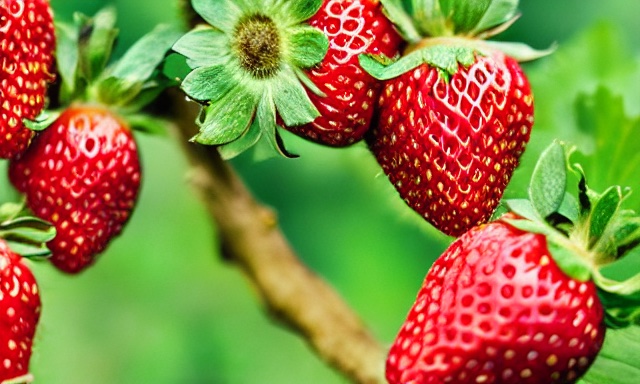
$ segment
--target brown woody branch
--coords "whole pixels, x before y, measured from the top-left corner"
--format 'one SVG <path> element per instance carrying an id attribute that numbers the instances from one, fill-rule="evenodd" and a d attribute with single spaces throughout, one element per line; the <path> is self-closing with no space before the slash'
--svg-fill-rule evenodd
<path id="1" fill-rule="evenodd" d="M 176 134 L 191 164 L 190 181 L 199 193 L 201 198 L 217 228 L 225 258 L 240 267 L 255 286 L 260 294 L 267 309 L 276 319 L 288 325 L 305 339 L 322 359 L 356 383 L 384 383 L 384 350 L 372 336 L 357 315 L 327 283 L 310 270 L 299 260 L 280 230 L 275 213 L 257 202 L 231 167 L 220 158 L 215 148 L 195 144 L 188 141 L 195 132 L 195 119 L 198 107 L 184 99 L 183 95 L 175 94 L 172 99 L 176 116 Z"/>

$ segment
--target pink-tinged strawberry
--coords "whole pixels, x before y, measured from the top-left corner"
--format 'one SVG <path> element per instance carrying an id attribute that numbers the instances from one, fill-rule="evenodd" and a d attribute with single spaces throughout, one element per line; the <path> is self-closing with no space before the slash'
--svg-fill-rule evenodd
<path id="1" fill-rule="evenodd" d="M 309 21 L 310 25 L 320 30 L 329 38 L 329 48 L 322 62 L 307 72 L 311 80 L 324 95 L 308 92 L 309 96 L 321 115 L 311 123 L 306 125 L 285 127 L 290 131 L 316 142 L 331 146 L 345 146 L 360 141 L 369 128 L 380 90 L 380 83 L 360 67 L 358 55 L 365 53 L 381 55 L 391 58 L 399 55 L 403 40 L 384 14 L 381 3 L 375 0 L 325 0 L 320 9 Z"/>
<path id="2" fill-rule="evenodd" d="M 0 158 L 11 158 L 23 152 L 27 147 L 35 133 L 24 125 L 24 120 L 33 120 L 43 111 L 48 84 L 54 79 L 53 69 L 55 38 L 51 9 L 48 0 L 0 0 L 0 56 Z"/>
<path id="3" fill-rule="evenodd" d="M 115 237 L 119 235 L 130 218 L 135 207 L 140 187 L 142 173 L 137 145 L 132 132 L 132 128 L 155 129 L 165 123 L 139 111 L 167 87 L 176 83 L 163 76 L 159 68 L 171 47 L 179 37 L 180 32 L 168 26 L 159 26 L 136 42 L 115 64 L 107 66 L 117 36 L 115 10 L 106 7 L 91 18 L 81 15 L 77 17 L 78 25 L 71 26 L 60 24 L 58 37 L 67 54 L 57 56 L 61 84 L 61 109 L 47 112 L 37 124 L 39 132 L 25 153 L 11 160 L 9 167 L 10 180 L 17 190 L 23 193 L 28 207 L 34 215 L 53 224 L 58 234 L 47 244 L 52 253 L 50 260 L 54 266 L 66 273 L 79 273 L 94 263 Z M 75 48 L 77 55 L 68 54 Z"/>
<path id="4" fill-rule="evenodd" d="M 0 239 L 0 383 L 11 382 L 19 383 L 30 382 L 29 366 L 34 338 L 41 312 L 41 302 L 39 289 L 33 274 L 20 256 L 12 251 L 4 240 Z"/>
<path id="5" fill-rule="evenodd" d="M 58 232 L 56 237 L 47 244 L 52 253 L 51 262 L 62 271 L 69 273 L 80 272 L 95 261 L 95 257 L 102 252 L 128 221 L 135 206 L 140 187 L 141 169 L 136 142 L 126 122 L 105 108 L 87 105 L 76 105 L 66 109 L 47 129 L 38 135 L 25 155 L 11 162 L 10 169 L 10 179 L 14 186 L 26 196 L 26 203 L 35 215 L 54 224 Z"/>
<path id="6" fill-rule="evenodd" d="M 426 276 L 417 298 L 389 352 L 386 367 L 386 376 L 390 384 L 465 383 L 537 384 L 576 383 L 594 363 L 603 345 L 607 327 L 617 328 L 640 323 L 639 275 L 622 282 L 612 281 L 602 275 L 601 268 L 618 260 L 640 243 L 640 217 L 619 207 L 624 197 L 621 187 L 613 187 L 601 194 L 589 190 L 579 167 L 567 167 L 568 150 L 555 142 L 544 153 L 534 172 L 528 200 L 509 200 L 509 207 L 514 210 L 493 222 L 474 227 L 454 241 L 432 266 Z M 567 168 L 574 171 L 580 176 L 578 200 L 566 192 Z"/>
<path id="7" fill-rule="evenodd" d="M 496 13 L 490 16 L 473 9 L 470 2 L 454 1 L 449 14 L 415 12 L 416 29 L 402 28 L 411 43 L 401 60 L 390 63 L 379 62 L 372 56 L 361 56 L 362 65 L 377 78 L 386 81 L 378 103 L 379 111 L 372 124 L 371 133 L 367 139 L 370 148 L 382 168 L 407 204 L 442 232 L 457 237 L 474 226 L 487 221 L 496 209 L 529 140 L 534 117 L 533 98 L 528 80 L 514 56 L 522 60 L 534 58 L 541 54 L 525 46 L 481 40 L 510 25 L 516 11 L 517 1 L 505 8 L 494 7 L 484 11 Z M 390 7 L 392 16 L 401 19 L 396 8 Z M 455 17 L 460 13 L 466 16 L 459 20 Z"/>

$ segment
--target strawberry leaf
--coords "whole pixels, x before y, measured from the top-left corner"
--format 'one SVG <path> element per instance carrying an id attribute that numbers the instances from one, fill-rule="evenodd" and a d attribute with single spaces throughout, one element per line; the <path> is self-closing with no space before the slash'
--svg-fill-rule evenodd
<path id="1" fill-rule="evenodd" d="M 56 57 L 58 73 L 62 81 L 61 92 L 64 95 L 63 100 L 67 99 L 67 95 L 71 96 L 76 87 L 77 73 L 79 65 L 79 59 L 78 36 L 77 29 L 70 25 L 62 23 L 56 23 Z"/>
<path id="2" fill-rule="evenodd" d="M 558 210 L 562 203 L 566 195 L 567 179 L 567 167 L 565 151 L 563 146 L 557 142 L 554 142 L 543 152 L 534 170 L 531 183 L 529 189 L 529 197 L 535 209 L 541 217 L 545 218 Z"/>
<path id="3" fill-rule="evenodd" d="M 301 26 L 293 29 L 290 38 L 290 42 L 292 46 L 291 60 L 297 67 L 308 68 L 323 60 L 329 47 L 329 42 L 325 34 L 313 27 Z"/>
<path id="4" fill-rule="evenodd" d="M 640 327 L 636 326 L 632 326 L 622 329 L 609 329 L 606 334 L 603 347 L 587 373 L 577 384 L 636 384 L 640 375 Z"/>
<path id="5" fill-rule="evenodd" d="M 517 0 L 492 0 L 483 15 L 470 32 L 472 35 L 476 35 L 482 32 L 509 22 L 515 18 L 517 13 L 517 9 L 519 1 Z"/>

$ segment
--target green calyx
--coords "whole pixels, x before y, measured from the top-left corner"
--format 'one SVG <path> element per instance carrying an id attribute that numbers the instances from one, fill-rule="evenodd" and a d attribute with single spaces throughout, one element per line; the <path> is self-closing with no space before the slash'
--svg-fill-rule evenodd
<path id="1" fill-rule="evenodd" d="M 162 121 L 138 112 L 154 100 L 163 90 L 178 83 L 164 75 L 162 67 L 171 48 L 181 35 L 179 29 L 166 25 L 160 25 L 137 41 L 119 60 L 113 61 L 111 56 L 118 36 L 115 9 L 107 6 L 92 17 L 77 13 L 72 24 L 56 23 L 58 72 L 61 80 L 60 103 L 63 108 L 74 102 L 93 103 L 109 107 L 133 122 L 132 127 L 148 131 L 157 131 L 166 124 Z M 56 117 L 56 112 L 49 111 L 30 124 L 30 128 L 37 130 L 45 128 Z"/>
<path id="2" fill-rule="evenodd" d="M 288 157 L 293 157 L 284 148 L 277 129 L 278 119 L 286 126 L 298 126 L 313 122 L 320 114 L 308 97 L 307 89 L 317 94 L 322 94 L 307 77 L 303 70 L 322 62 L 328 48 L 328 40 L 322 32 L 308 25 L 306 21 L 318 11 L 322 4 L 322 0 L 287 1 L 283 0 L 250 0 L 239 2 L 228 0 L 192 0 L 192 7 L 209 24 L 198 26 L 177 41 L 172 50 L 184 56 L 192 70 L 183 80 L 181 87 L 190 98 L 202 104 L 201 115 L 197 122 L 201 130 L 191 140 L 203 144 L 217 146 L 224 159 L 234 157 L 260 142 L 265 142 L 278 154 Z"/>
<path id="3" fill-rule="evenodd" d="M 401 0 L 381 0 L 386 14 L 409 44 L 403 56 L 395 62 L 383 57 L 364 54 L 359 57 L 361 66 L 375 78 L 383 80 L 391 79 L 424 63 L 437 68 L 445 78 L 457 72 L 459 65 L 468 66 L 472 64 L 476 54 L 488 56 L 494 52 L 499 51 L 519 61 L 531 61 L 550 54 L 556 47 L 545 50 L 537 50 L 521 43 L 492 41 L 484 40 L 506 30 L 517 18 L 517 0 L 480 0 L 476 1 L 456 0 L 412 0 L 406 8 Z"/>
<path id="4" fill-rule="evenodd" d="M 612 186 L 600 194 L 588 188 L 586 176 L 578 164 L 571 164 L 570 157 L 574 149 L 555 141 L 542 154 L 533 172 L 528 199 L 508 200 L 505 205 L 521 218 L 507 220 L 516 227 L 530 232 L 545 234 L 551 254 L 558 265 L 568 276 L 581 281 L 593 280 L 599 289 L 599 294 L 606 311 L 606 322 L 609 327 L 619 327 L 633 324 L 640 325 L 640 272 L 625 281 L 615 281 L 606 277 L 603 268 L 612 265 L 626 256 L 637 252 L 640 248 L 640 216 L 632 211 L 623 209 L 621 205 L 630 192 L 618 186 Z M 569 182 L 573 174 L 578 184 L 572 194 Z"/>
<path id="5" fill-rule="evenodd" d="M 28 215 L 23 204 L 5 203 L 0 206 L 0 238 L 4 239 L 13 252 L 27 258 L 45 258 L 50 256 L 51 252 L 47 247 L 46 243 L 54 238 L 56 234 L 56 229 L 52 224 L 35 217 Z"/>

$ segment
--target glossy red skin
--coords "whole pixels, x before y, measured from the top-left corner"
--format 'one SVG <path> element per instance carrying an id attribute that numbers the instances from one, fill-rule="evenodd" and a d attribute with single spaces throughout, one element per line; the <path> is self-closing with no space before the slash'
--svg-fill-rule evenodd
<path id="1" fill-rule="evenodd" d="M 602 306 L 598 298 L 595 283 L 577 281 L 564 274 L 550 256 L 544 235 L 522 232 L 501 220 L 470 230 L 453 243 L 433 265 L 427 275 L 415 302 L 389 353 L 386 368 L 386 376 L 390 384 L 466 383 L 536 384 L 574 383 L 588 368 L 601 348 L 605 333 Z"/>
<path id="2" fill-rule="evenodd" d="M 11 251 L 4 240 L 0 240 L 0 382 L 28 375 L 29 371 L 29 365 L 34 337 L 41 312 L 41 303 L 39 291 L 35 278 L 20 256 Z"/>
<path id="3" fill-rule="evenodd" d="M 140 186 L 141 170 L 136 144 L 131 132 L 125 123 L 108 110 L 98 107 L 76 106 L 69 108 L 49 127 L 35 138 L 24 156 L 12 161 L 10 165 L 10 180 L 17 189 L 25 194 L 29 208 L 39 217 L 53 223 L 57 231 L 55 239 L 49 242 L 48 246 L 52 252 L 51 262 L 62 271 L 69 273 L 78 273 L 93 263 L 97 255 L 105 249 L 113 237 L 118 235 L 128 220 L 135 206 Z"/>
<path id="4" fill-rule="evenodd" d="M 533 123 L 533 99 L 527 78 L 516 61 L 497 52 L 490 56 L 477 56 L 475 63 L 467 68 L 463 67 L 447 81 L 440 74 L 438 70 L 425 64 L 385 83 L 379 102 L 380 109 L 367 140 L 371 150 L 387 175 L 407 204 L 446 235 L 458 236 L 474 226 L 487 221 L 495 210 L 527 144 Z"/>
<path id="5" fill-rule="evenodd" d="M 54 26 L 49 2 L 45 0 L 0 0 L 0 80 L 0 158 L 12 158 L 25 151 L 33 136 L 33 132 L 24 126 L 23 119 L 34 119 L 43 111 L 48 84 L 53 80 L 53 57 L 55 50 Z"/>
<path id="6" fill-rule="evenodd" d="M 403 42 L 393 25 L 383 14 L 380 1 L 368 0 L 325 0 L 319 12 L 309 20 L 309 24 L 324 32 L 329 40 L 329 48 L 325 58 L 320 65 L 310 70 L 307 74 L 316 86 L 325 93 L 325 98 L 308 91 L 309 97 L 322 115 L 309 124 L 297 127 L 285 127 L 290 131 L 315 142 L 336 147 L 348 146 L 361 140 L 370 126 L 372 116 L 380 90 L 381 84 L 361 68 L 357 56 L 363 53 L 382 54 L 392 58 L 398 55 Z"/>

